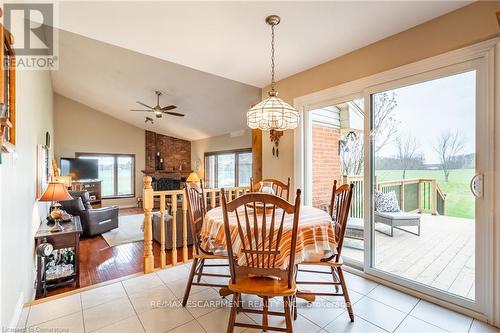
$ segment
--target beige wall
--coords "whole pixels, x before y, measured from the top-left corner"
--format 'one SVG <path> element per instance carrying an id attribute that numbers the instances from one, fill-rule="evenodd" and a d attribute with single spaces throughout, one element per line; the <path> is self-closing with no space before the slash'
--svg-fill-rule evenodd
<path id="1" fill-rule="evenodd" d="M 204 178 L 204 153 L 207 152 L 219 151 L 244 148 L 251 148 L 252 145 L 251 130 L 246 130 L 240 135 L 233 135 L 229 134 L 217 136 L 191 142 L 191 164 L 193 169 L 195 169 L 198 161 L 199 166 L 198 175 L 202 178 Z"/>
<path id="2" fill-rule="evenodd" d="M 54 94 L 54 149 L 55 158 L 59 161 L 60 157 L 74 157 L 76 152 L 109 153 L 118 153 L 135 154 L 135 191 L 136 197 L 142 197 L 143 177 L 141 170 L 145 169 L 145 131 L 139 128 L 112 117 L 58 94 Z M 136 198 L 104 200 L 104 205 L 112 205 L 129 206 L 136 205 Z"/>
<path id="3" fill-rule="evenodd" d="M 36 166 L 37 144 L 45 144 L 45 132 L 53 133 L 53 95 L 50 75 L 49 71 L 24 70 L 17 70 L 16 91 L 17 108 L 16 115 L 16 152 L 12 154 L 2 154 L 2 163 L 0 167 L 0 294 L 1 327 L 7 328 L 11 323 L 15 324 L 23 303 L 31 300 L 34 296 L 34 235 L 41 221 L 46 215 L 48 211 L 46 203 L 37 203 L 36 192 Z"/>
<path id="4" fill-rule="evenodd" d="M 500 10 L 500 1 L 481 1 L 462 8 L 377 42 L 315 67 L 279 81 L 277 85 L 279 96 L 291 104 L 295 98 L 404 65 L 484 40 L 499 35 L 500 31 L 495 13 Z M 263 178 L 282 178 L 293 174 L 294 170 L 293 162 L 294 146 L 293 132 L 287 131 L 280 141 L 280 159 L 272 157 L 272 145 L 268 138 L 267 132 L 263 133 Z M 267 96 L 268 86 L 262 90 L 262 97 Z"/>

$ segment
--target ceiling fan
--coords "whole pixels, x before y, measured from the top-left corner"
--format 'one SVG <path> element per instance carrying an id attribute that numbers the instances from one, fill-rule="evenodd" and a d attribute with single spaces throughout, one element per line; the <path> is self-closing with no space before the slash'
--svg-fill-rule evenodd
<path id="1" fill-rule="evenodd" d="M 139 101 L 135 102 L 148 109 L 144 110 L 133 109 L 129 111 L 140 112 L 152 112 L 155 114 L 156 118 L 162 118 L 163 114 L 166 114 L 180 117 L 184 117 L 184 114 L 170 111 L 178 107 L 174 106 L 176 105 L 171 105 L 163 107 L 161 107 L 159 103 L 159 99 L 162 94 L 160 91 L 155 91 L 157 101 L 156 106 L 152 107 L 142 102 Z"/>

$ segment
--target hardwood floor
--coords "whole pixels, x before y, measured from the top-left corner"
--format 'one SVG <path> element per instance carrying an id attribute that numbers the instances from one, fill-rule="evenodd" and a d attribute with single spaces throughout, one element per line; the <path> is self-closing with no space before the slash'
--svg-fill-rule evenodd
<path id="1" fill-rule="evenodd" d="M 143 271 L 143 242 L 136 242 L 110 247 L 101 235 L 90 238 L 82 238 L 80 241 L 80 288 L 81 288 L 141 272 Z M 120 216 L 140 214 L 144 211 L 140 208 L 129 208 L 125 209 L 120 209 Z M 155 267 L 160 267 L 160 260 L 159 256 L 160 248 L 159 243 L 153 242 L 153 251 L 155 258 Z M 76 289 L 70 286 L 48 291 L 47 297 Z M 167 251 L 167 264 L 172 263 L 171 251 Z M 177 252 L 178 261 L 182 261 L 182 250 Z M 191 256 L 192 247 L 189 250 L 189 258 Z"/>

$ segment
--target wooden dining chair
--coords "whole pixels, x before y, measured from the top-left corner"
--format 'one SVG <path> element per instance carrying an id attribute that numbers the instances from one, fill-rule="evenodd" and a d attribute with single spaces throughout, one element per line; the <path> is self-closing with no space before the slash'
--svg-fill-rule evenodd
<path id="1" fill-rule="evenodd" d="M 204 218 L 206 212 L 205 197 L 202 180 L 200 184 L 199 186 L 194 183 L 186 183 L 185 188 L 185 193 L 187 200 L 192 235 L 194 244 L 193 255 L 193 260 L 188 282 L 185 291 L 182 304 L 184 307 L 187 303 L 192 285 L 215 287 L 227 288 L 227 285 L 208 283 L 201 282 L 202 276 L 213 277 L 225 277 L 229 279 L 229 275 L 210 273 L 203 272 L 205 267 L 225 267 L 229 266 L 229 262 L 223 264 L 219 263 L 207 264 L 205 262 L 212 259 L 218 259 L 227 260 L 228 258 L 226 254 L 216 254 L 216 253 L 204 250 L 201 245 L 201 240 L 200 236 Z M 193 281 L 195 277 L 196 275 L 196 281 Z"/>
<path id="2" fill-rule="evenodd" d="M 227 332 L 233 332 L 235 326 L 267 330 L 292 332 L 292 309 L 296 292 L 295 277 L 295 251 L 297 239 L 300 204 L 300 190 L 298 190 L 294 205 L 283 199 L 271 194 L 259 193 L 250 193 L 239 197 L 228 203 L 222 189 L 222 202 L 224 222 L 224 227 L 230 265 L 231 277 L 229 288 L 233 293 L 233 302 Z M 263 300 L 263 310 L 244 308 L 241 301 L 241 294 L 259 295 Z M 262 314 L 262 325 L 236 322 L 236 317 L 239 312 Z M 284 312 L 269 311 L 269 298 L 282 297 L 284 302 Z M 285 316 L 286 328 L 269 326 L 268 316 Z M 285 218 L 288 214 L 293 216 L 293 224 L 285 229 Z M 232 224 L 228 221 L 234 216 Z"/>
<path id="3" fill-rule="evenodd" d="M 336 253 L 327 258 L 324 258 L 318 261 L 308 261 L 300 263 L 300 265 L 311 266 L 309 265 L 322 266 L 330 266 L 330 272 L 324 271 L 319 271 L 312 269 L 298 269 L 298 272 L 305 272 L 321 274 L 331 274 L 333 282 L 301 281 L 296 281 L 297 285 L 333 285 L 336 293 L 320 292 L 313 292 L 299 291 L 298 294 L 303 295 L 336 296 L 343 296 L 345 301 L 350 319 L 354 322 L 354 316 L 342 268 L 343 264 L 341 256 L 343 241 L 348 219 L 354 185 L 344 184 L 337 188 L 337 182 L 335 179 L 329 208 L 329 213 L 332 218 L 334 226 L 335 238 L 337 241 Z M 340 285 L 343 292 L 339 293 L 339 285 Z M 293 318 L 297 317 L 296 310 Z"/>
<path id="4" fill-rule="evenodd" d="M 271 183 L 272 188 L 274 192 L 274 194 L 288 201 L 289 201 L 290 193 L 290 177 L 288 177 L 287 182 L 286 184 L 278 180 L 270 178 L 262 180 L 256 183 L 253 182 L 253 178 L 250 178 L 250 192 L 256 192 L 260 190 L 262 185 L 262 183 Z"/>

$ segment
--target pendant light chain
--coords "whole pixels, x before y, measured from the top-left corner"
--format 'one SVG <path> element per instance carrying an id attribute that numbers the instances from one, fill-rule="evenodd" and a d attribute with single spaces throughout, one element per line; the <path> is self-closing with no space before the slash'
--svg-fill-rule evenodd
<path id="1" fill-rule="evenodd" d="M 275 92 L 275 25 L 271 25 L 271 72 L 271 79 L 272 77 L 271 84 L 271 91 L 274 92 Z"/>
<path id="2" fill-rule="evenodd" d="M 251 107 L 247 112 L 247 125 L 253 129 L 282 131 L 297 128 L 300 120 L 300 114 L 295 108 L 281 99 L 277 95 L 275 77 L 275 26 L 280 23 L 280 18 L 276 15 L 271 15 L 266 18 L 266 23 L 271 26 L 271 84 L 268 98 L 264 99 L 259 103 Z"/>

